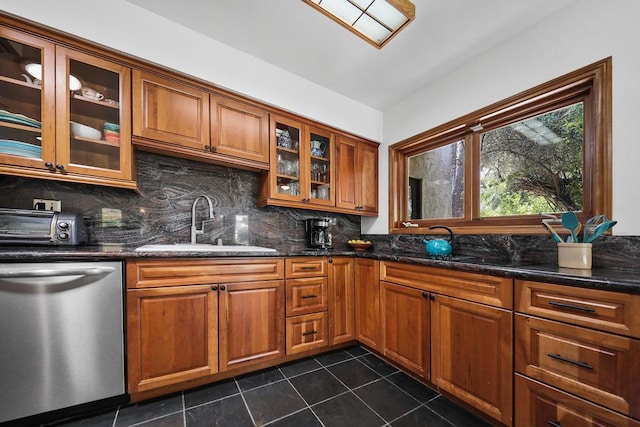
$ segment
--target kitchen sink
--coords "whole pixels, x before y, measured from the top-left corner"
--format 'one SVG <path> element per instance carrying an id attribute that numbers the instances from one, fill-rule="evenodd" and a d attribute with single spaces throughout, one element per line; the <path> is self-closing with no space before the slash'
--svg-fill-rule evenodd
<path id="1" fill-rule="evenodd" d="M 149 244 L 136 248 L 135 251 L 144 252 L 251 252 L 276 253 L 275 249 L 257 246 L 235 245 L 224 245 L 202 244 L 197 243 L 195 244 L 186 243 L 182 244 Z"/>

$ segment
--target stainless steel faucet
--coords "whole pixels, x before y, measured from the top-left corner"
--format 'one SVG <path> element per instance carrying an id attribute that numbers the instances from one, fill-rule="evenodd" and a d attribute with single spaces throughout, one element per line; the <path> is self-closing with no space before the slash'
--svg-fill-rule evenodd
<path id="1" fill-rule="evenodd" d="M 191 220 L 191 243 L 193 244 L 197 243 L 196 240 L 196 236 L 200 234 L 204 234 L 204 220 L 201 226 L 202 227 L 199 231 L 196 226 L 196 207 L 200 199 L 204 199 L 208 203 L 209 213 L 209 219 L 215 219 L 216 217 L 215 213 L 213 209 L 213 203 L 210 197 L 206 195 L 198 195 L 195 199 L 192 205 Z"/>

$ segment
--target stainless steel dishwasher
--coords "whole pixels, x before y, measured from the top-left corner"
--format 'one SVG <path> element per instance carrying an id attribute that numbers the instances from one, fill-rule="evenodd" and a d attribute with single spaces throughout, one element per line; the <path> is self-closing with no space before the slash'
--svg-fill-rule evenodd
<path id="1" fill-rule="evenodd" d="M 122 262 L 99 262 L 1 263 L 0 271 L 0 423 L 86 403 L 124 396 L 123 277 Z"/>

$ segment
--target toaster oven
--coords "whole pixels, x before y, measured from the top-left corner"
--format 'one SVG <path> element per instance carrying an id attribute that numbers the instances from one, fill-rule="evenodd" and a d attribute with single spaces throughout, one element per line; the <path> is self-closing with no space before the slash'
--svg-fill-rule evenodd
<path id="1" fill-rule="evenodd" d="M 77 245 L 86 243 L 87 239 L 86 225 L 83 218 L 80 214 L 51 211 L 0 208 L 0 244 L 43 245 Z"/>

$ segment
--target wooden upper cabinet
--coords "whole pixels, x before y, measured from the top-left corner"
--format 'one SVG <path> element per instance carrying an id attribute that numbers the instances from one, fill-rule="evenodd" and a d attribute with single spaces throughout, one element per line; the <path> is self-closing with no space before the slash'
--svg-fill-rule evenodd
<path id="1" fill-rule="evenodd" d="M 202 151 L 210 147 L 209 102 L 209 92 L 156 75 L 138 70 L 133 70 L 133 135 L 141 137 L 166 142 L 180 147 Z"/>
<path id="2" fill-rule="evenodd" d="M 53 43 L 49 37 L 40 37 L 0 25 L 0 44 L 5 47 L 0 63 L 0 94 L 2 98 L 2 109 L 6 111 L 0 121 L 0 139 L 11 141 L 0 155 L 0 173 L 29 177 L 104 185 L 135 189 L 131 144 L 131 93 L 130 88 L 131 70 L 122 64 L 109 60 L 103 55 L 92 55 Z M 41 67 L 38 79 L 26 70 L 32 66 Z M 93 91 L 93 96 L 88 96 L 88 91 Z"/>
<path id="3" fill-rule="evenodd" d="M 336 207 L 352 209 L 357 211 L 361 214 L 377 215 L 378 209 L 378 148 L 377 144 L 351 139 L 340 135 L 337 140 L 336 163 L 337 161 L 336 178 L 337 184 Z"/>
<path id="4" fill-rule="evenodd" d="M 264 110 L 243 102 L 220 96 L 211 95 L 211 149 L 218 153 L 265 163 L 269 163 L 269 114 Z"/>

